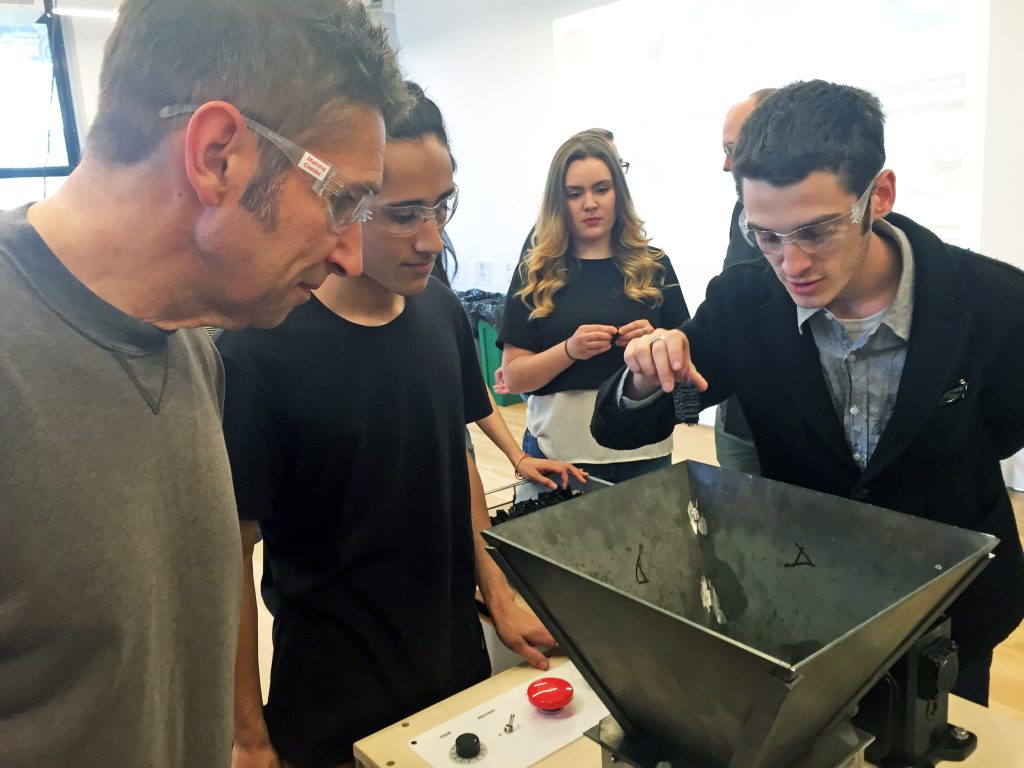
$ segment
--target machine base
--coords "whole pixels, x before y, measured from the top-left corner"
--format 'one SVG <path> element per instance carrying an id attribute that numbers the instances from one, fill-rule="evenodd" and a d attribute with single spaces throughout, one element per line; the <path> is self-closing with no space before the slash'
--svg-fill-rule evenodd
<path id="1" fill-rule="evenodd" d="M 690 768 L 705 768 L 691 758 L 679 755 L 665 755 L 624 733 L 612 716 L 607 716 L 596 726 L 586 731 L 585 735 L 602 746 L 602 768 Z M 874 741 L 874 737 L 858 729 L 847 721 L 815 741 L 812 751 L 778 768 L 863 768 L 868 765 L 865 759 L 865 750 Z"/>

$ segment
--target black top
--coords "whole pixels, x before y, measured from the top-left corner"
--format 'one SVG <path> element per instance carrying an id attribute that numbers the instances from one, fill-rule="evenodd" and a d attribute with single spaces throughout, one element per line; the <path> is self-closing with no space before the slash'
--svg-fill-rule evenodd
<path id="1" fill-rule="evenodd" d="M 532 247 L 532 242 L 536 229 L 536 225 L 531 227 L 531 228 L 523 243 L 519 257 L 519 262 L 524 261 L 529 251 Z"/>
<path id="2" fill-rule="evenodd" d="M 885 219 L 908 235 L 915 261 L 914 310 L 906 360 L 893 413 L 864 471 L 854 460 L 841 423 L 835 412 L 812 333 L 798 332 L 795 305 L 766 260 L 733 266 L 710 282 L 706 300 L 685 327 L 694 362 L 709 383 L 701 404 L 708 406 L 736 393 L 747 416 L 765 477 L 998 536 L 996 558 L 951 606 L 953 638 L 961 645 L 961 661 L 970 662 L 1006 638 L 1024 616 L 1024 554 L 998 461 L 1024 448 L 1024 344 L 1024 272 L 940 241 L 934 234 L 905 217 L 890 213 Z M 671 433 L 675 421 L 671 399 L 663 397 L 646 409 L 624 411 L 614 398 L 621 369 L 600 391 L 591 427 L 595 438 L 603 445 L 623 450 L 658 441 Z M 947 397 L 966 383 L 966 397 Z"/>
<path id="3" fill-rule="evenodd" d="M 743 209 L 742 203 L 737 201 L 732 212 L 730 221 L 729 242 L 723 265 L 723 270 L 735 264 L 751 261 L 758 261 L 763 260 L 763 256 L 759 250 L 747 242 L 743 236 L 738 224 L 738 218 Z M 733 396 L 728 399 L 727 403 L 722 404 L 724 432 L 748 441 L 752 439 L 750 429 L 737 398 Z"/>
<path id="4" fill-rule="evenodd" d="M 515 294 L 522 286 L 521 269 L 515 271 L 506 299 L 504 319 L 497 343 L 500 348 L 506 343 L 535 353 L 543 351 L 570 338 L 581 324 L 604 324 L 618 327 L 639 319 L 647 319 L 653 327 L 676 328 L 690 317 L 678 281 L 668 257 L 664 254 L 659 260 L 665 271 L 659 278 L 664 300 L 657 308 L 628 298 L 624 294 L 624 278 L 614 259 L 574 260 L 573 273 L 564 287 L 554 295 L 555 309 L 549 316 L 533 320 L 528 319 L 530 310 Z M 532 394 L 542 395 L 571 390 L 597 389 L 606 378 L 623 365 L 624 348 L 613 345 L 609 351 L 589 359 L 577 362 Z"/>
<path id="5" fill-rule="evenodd" d="M 749 244 L 743 236 L 738 224 L 738 218 L 743 209 L 742 203 L 737 201 L 734 206 L 730 221 L 729 242 L 726 255 L 723 264 L 723 270 L 735 264 L 751 261 L 757 261 L 763 258 L 760 250 Z"/>
<path id="6" fill-rule="evenodd" d="M 365 327 L 340 318 L 315 299 L 298 308 L 277 329 L 226 333 L 218 340 L 227 371 L 226 437 L 241 518 L 259 521 L 265 544 L 264 594 L 275 613 L 273 667 L 266 715 L 272 741 L 285 760 L 301 765 L 334 765 L 351 759 L 352 742 L 486 677 L 489 669 L 474 601 L 475 577 L 464 425 L 491 413 L 467 318 L 451 291 L 432 279 L 424 293 L 407 299 L 403 313 L 384 327 Z"/>

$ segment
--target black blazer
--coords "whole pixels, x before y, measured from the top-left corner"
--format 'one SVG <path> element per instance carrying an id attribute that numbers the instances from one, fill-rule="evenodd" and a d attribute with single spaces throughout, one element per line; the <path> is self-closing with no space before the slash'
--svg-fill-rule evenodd
<path id="1" fill-rule="evenodd" d="M 706 300 L 683 328 L 691 344 L 693 361 L 710 383 L 701 405 L 710 406 L 736 393 L 747 417 L 765 477 L 996 535 L 1000 540 L 995 560 L 952 606 L 953 633 L 967 662 L 1003 641 L 1024 618 L 1024 553 L 998 462 L 1024 447 L 1024 273 L 1011 266 L 941 242 L 934 234 L 904 217 L 892 213 L 887 219 L 907 235 L 915 257 L 915 287 L 911 334 L 894 411 L 864 472 L 854 461 L 828 391 L 812 332 L 798 332 L 795 306 L 766 261 L 736 265 L 709 283 Z M 599 392 L 591 429 L 597 441 L 609 447 L 624 449 L 660 440 L 670 433 L 675 420 L 670 398 L 661 398 L 645 410 L 623 411 L 615 401 L 618 373 Z"/>

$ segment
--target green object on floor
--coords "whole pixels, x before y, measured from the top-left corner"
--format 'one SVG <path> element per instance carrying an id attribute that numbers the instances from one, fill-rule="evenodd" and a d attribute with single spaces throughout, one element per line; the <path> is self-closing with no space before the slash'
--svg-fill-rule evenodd
<path id="1" fill-rule="evenodd" d="M 497 335 L 496 329 L 480 319 L 477 323 L 478 338 L 481 366 L 485 380 L 498 406 L 506 406 L 521 402 L 522 398 L 517 394 L 496 394 L 493 389 L 495 372 L 501 365 L 502 352 L 496 345 Z"/>

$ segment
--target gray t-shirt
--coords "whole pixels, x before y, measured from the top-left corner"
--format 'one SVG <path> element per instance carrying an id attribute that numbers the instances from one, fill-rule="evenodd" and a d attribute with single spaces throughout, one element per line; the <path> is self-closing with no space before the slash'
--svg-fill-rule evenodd
<path id="1" fill-rule="evenodd" d="M 233 672 L 240 598 L 240 545 L 233 491 L 221 426 L 224 369 L 203 328 L 168 333 L 126 315 L 93 294 L 64 267 L 25 219 L 27 207 L 0 214 L 0 764 L 6 768 L 226 766 L 230 764 Z"/>

